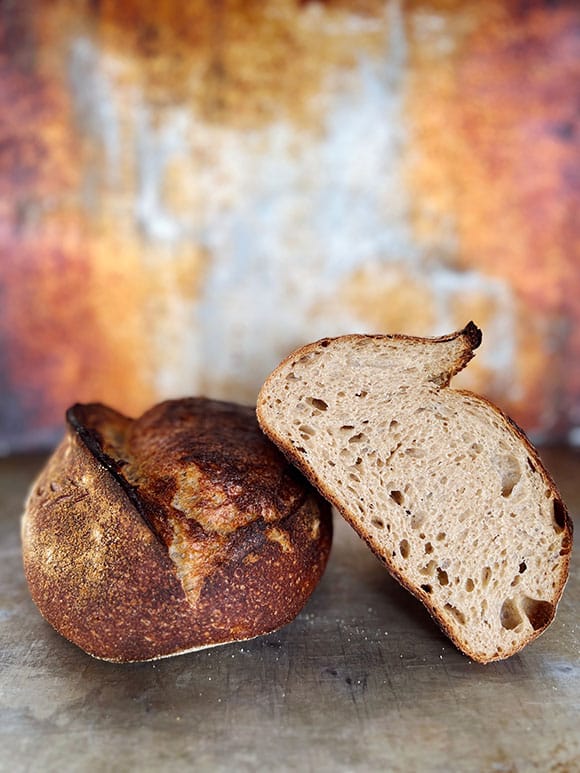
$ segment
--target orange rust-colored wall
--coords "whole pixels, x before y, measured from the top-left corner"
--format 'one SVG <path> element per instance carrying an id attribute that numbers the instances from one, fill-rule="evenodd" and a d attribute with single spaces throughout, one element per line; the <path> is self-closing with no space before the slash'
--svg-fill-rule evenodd
<path id="1" fill-rule="evenodd" d="M 412 100 L 411 130 L 418 141 L 413 143 L 409 180 L 415 194 L 414 217 L 417 230 L 428 243 L 452 212 L 455 225 L 454 259 L 466 269 L 475 265 L 489 275 L 503 277 L 513 290 L 519 357 L 518 377 L 526 387 L 516 409 L 521 421 L 531 428 L 543 424 L 553 430 L 578 421 L 577 397 L 579 384 L 578 331 L 580 284 L 580 176 L 580 105 L 578 89 L 572 84 L 580 82 L 580 8 L 575 3 L 472 3 L 472 19 L 461 2 L 446 3 L 442 17 L 451 28 L 461 17 L 464 26 L 452 53 L 439 51 L 425 38 L 414 49 L 410 67 L 413 74 L 412 91 L 423 96 Z"/>
<path id="2" fill-rule="evenodd" d="M 568 436 L 580 423 L 580 99 L 580 6 L 575 2 L 345 0 L 317 4 L 292 0 L 191 2 L 136 0 L 122 3 L 25 0 L 0 8 L 0 450 L 51 444 L 61 429 L 63 410 L 74 401 L 100 400 L 133 415 L 162 397 L 199 393 L 251 403 L 264 376 L 291 348 L 313 338 L 356 330 L 432 334 L 448 332 L 473 318 L 484 329 L 484 345 L 460 383 L 486 393 L 540 438 Z"/>

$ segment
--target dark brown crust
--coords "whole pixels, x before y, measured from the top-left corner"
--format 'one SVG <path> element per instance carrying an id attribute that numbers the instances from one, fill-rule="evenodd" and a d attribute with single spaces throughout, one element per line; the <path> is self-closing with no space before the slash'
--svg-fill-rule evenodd
<path id="1" fill-rule="evenodd" d="M 253 409 L 205 400 L 166 402 L 145 417 L 144 427 L 100 406 L 77 406 L 69 411 L 69 430 L 31 490 L 22 525 L 24 567 L 32 596 L 44 617 L 62 634 L 94 657 L 120 662 L 148 660 L 226 642 L 248 639 L 274 630 L 294 619 L 318 583 L 328 559 L 332 530 L 330 509 L 259 431 Z M 229 517 L 225 534 L 207 533 L 200 524 L 175 508 L 171 501 L 192 464 L 201 489 L 233 504 L 224 514 Z M 184 589 L 168 550 L 172 532 L 168 525 L 172 518 L 189 528 L 196 548 L 205 545 L 216 554 L 203 563 L 199 593 L 192 597 Z M 176 442 L 173 430 L 181 410 L 183 437 Z M 126 443 L 128 429 L 133 430 L 132 443 Z M 202 452 L 196 453 L 196 430 Z M 218 508 L 214 521 L 219 525 L 221 516 Z M 145 470 L 145 481 L 135 482 Z"/>
<path id="2" fill-rule="evenodd" d="M 378 543 L 359 524 L 355 515 L 342 506 L 334 494 L 319 478 L 307 461 L 288 440 L 269 428 L 261 410 L 261 406 L 270 381 L 278 372 L 321 345 L 326 348 L 332 339 L 326 338 L 303 347 L 290 354 L 272 373 L 266 380 L 258 398 L 257 417 L 262 430 L 282 452 L 302 473 L 327 501 L 331 503 L 369 547 L 396 580 L 424 604 L 431 616 L 453 643 L 475 662 L 486 663 L 510 657 L 539 636 L 547 628 L 554 618 L 557 606 L 567 581 L 573 536 L 573 523 L 555 483 L 545 468 L 537 452 L 522 429 L 495 405 L 480 396 L 465 390 L 453 390 L 481 402 L 493 410 L 520 439 L 548 488 L 561 506 L 563 537 L 562 567 L 558 584 L 554 592 L 553 610 L 538 629 L 533 632 L 515 648 L 492 657 L 485 657 L 470 648 L 456 633 L 434 607 L 429 595 L 408 581 L 393 565 Z M 448 341 L 460 336 L 465 336 L 468 346 L 463 357 L 456 364 L 447 381 L 441 384 L 442 388 L 447 388 L 451 377 L 465 366 L 473 356 L 473 351 L 481 342 L 481 332 L 471 321 L 462 331 L 437 338 L 425 339 L 413 338 L 402 335 L 378 336 L 367 336 L 371 338 L 424 341 Z M 340 340 L 357 340 L 361 335 L 342 336 Z"/>

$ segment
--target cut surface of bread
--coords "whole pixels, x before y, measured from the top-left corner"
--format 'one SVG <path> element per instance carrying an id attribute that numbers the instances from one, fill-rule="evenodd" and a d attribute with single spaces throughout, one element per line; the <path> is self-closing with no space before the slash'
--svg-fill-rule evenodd
<path id="1" fill-rule="evenodd" d="M 483 663 L 511 656 L 542 632 L 552 620 L 567 577 L 573 525 L 555 485 L 523 432 L 491 403 L 474 394 L 449 388 L 450 379 L 469 362 L 482 337 L 473 322 L 460 332 L 434 339 L 381 335 L 352 335 L 318 341 L 294 352 L 267 378 L 258 398 L 258 418 L 263 430 L 341 513 L 399 581 L 420 599 L 458 648 L 473 659 Z"/>
<path id="2" fill-rule="evenodd" d="M 33 486 L 21 521 L 24 567 L 31 594 L 42 614 L 59 632 L 94 657 L 119 662 L 149 660 L 261 635 L 290 622 L 298 613 L 320 580 L 329 554 L 332 528 L 330 507 L 260 431 L 253 409 L 220 401 L 193 398 L 163 402 L 134 421 L 100 404 L 76 405 L 67 411 L 67 434 Z"/>

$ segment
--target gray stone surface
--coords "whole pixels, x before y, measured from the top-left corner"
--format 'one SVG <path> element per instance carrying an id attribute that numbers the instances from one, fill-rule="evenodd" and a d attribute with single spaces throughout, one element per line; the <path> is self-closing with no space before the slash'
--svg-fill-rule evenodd
<path id="1" fill-rule="evenodd" d="M 337 517 L 335 543 L 326 576 L 305 609 L 293 623 L 277 633 L 262 638 L 147 664 L 122 666 L 96 661 L 59 636 L 40 616 L 29 597 L 20 561 L 19 521 L 24 495 L 43 460 L 35 456 L 0 460 L 0 771 L 240 771 L 430 771 L 569 772 L 580 771 L 580 674 L 578 550 L 573 553 L 572 573 L 555 622 L 545 635 L 510 660 L 482 667 L 469 661 L 445 639 L 420 605 L 392 580 L 362 542 Z M 574 515 L 580 510 L 580 455 L 570 451 L 545 450 L 543 455 Z"/>

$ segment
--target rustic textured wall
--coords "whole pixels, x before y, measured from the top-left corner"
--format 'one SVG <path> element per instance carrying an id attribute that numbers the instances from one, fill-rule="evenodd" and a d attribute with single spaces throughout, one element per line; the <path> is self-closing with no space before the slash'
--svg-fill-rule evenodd
<path id="1" fill-rule="evenodd" d="M 484 329 L 485 343 L 462 384 L 486 392 L 532 432 L 557 437 L 580 425 L 580 9 L 577 2 L 346 0 L 328 3 L 143 0 L 85 2 L 24 0 L 0 5 L 0 433 L 4 448 L 52 442 L 61 425 L 63 408 L 74 401 L 101 400 L 133 415 L 161 397 L 199 393 L 252 402 L 263 377 L 292 347 L 317 337 L 351 330 L 442 334 L 473 319 Z"/>

